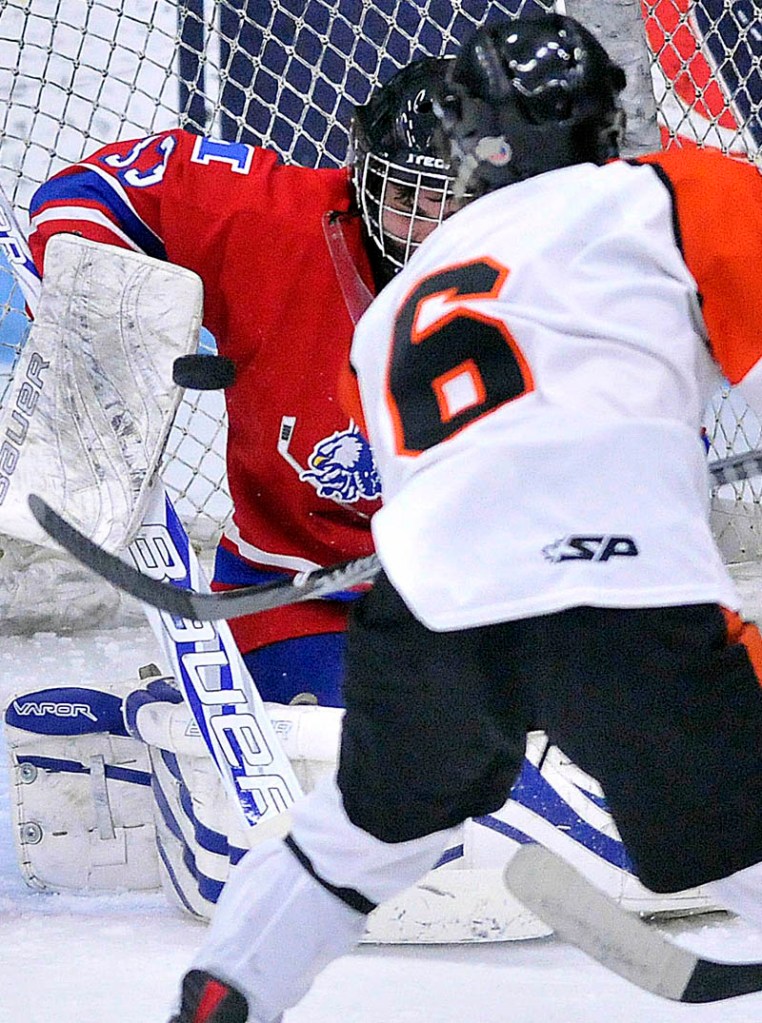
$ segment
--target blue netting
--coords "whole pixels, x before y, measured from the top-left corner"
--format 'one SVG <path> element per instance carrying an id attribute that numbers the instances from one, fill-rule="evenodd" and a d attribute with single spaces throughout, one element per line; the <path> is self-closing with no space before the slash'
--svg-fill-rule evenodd
<path id="1" fill-rule="evenodd" d="M 732 100 L 731 107 L 739 123 L 744 124 L 758 145 L 762 143 L 762 78 L 760 71 L 762 64 L 762 14 L 758 4 L 748 0 L 701 0 L 695 7 L 695 19 L 704 44 L 712 56 L 716 74 L 722 86 L 724 95 Z"/>
<path id="2" fill-rule="evenodd" d="M 357 0 L 224 0 L 216 5 L 222 70 L 219 98 L 207 97 L 220 111 L 217 128 L 224 138 L 274 146 L 285 158 L 306 165 L 335 166 L 345 162 L 347 129 L 354 105 L 365 102 L 375 82 L 383 83 L 402 65 L 426 55 L 454 51 L 477 23 L 517 13 L 520 9 L 544 9 L 549 5 L 535 0 L 461 0 L 460 4 L 449 0 L 378 0 L 372 6 Z M 203 0 L 193 0 L 194 16 L 180 14 L 182 102 L 191 129 L 204 130 L 199 118 L 199 94 L 206 88 L 201 52 L 208 41 L 200 38 L 198 26 L 204 22 Z"/>

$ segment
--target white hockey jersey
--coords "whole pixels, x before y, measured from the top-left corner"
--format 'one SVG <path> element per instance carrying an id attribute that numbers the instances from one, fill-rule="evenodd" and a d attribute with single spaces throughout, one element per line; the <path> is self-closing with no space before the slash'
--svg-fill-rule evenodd
<path id="1" fill-rule="evenodd" d="M 588 164 L 557 170 L 486 195 L 452 217 L 425 242 L 405 269 L 384 290 L 358 324 L 352 352 L 365 422 L 381 477 L 385 505 L 373 518 L 374 539 L 385 571 L 415 614 L 431 629 L 444 630 L 492 623 L 582 605 L 626 607 L 715 602 L 737 609 L 738 596 L 713 541 L 708 520 L 709 480 L 700 429 L 707 402 L 724 377 L 746 386 L 747 398 L 762 412 L 762 299 L 758 275 L 762 260 L 762 181 L 754 168 L 708 152 L 682 151 L 598 167 Z"/>

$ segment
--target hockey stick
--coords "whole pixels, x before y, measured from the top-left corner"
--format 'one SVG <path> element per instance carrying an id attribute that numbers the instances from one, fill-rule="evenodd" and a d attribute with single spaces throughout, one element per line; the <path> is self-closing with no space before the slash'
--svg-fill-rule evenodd
<path id="1" fill-rule="evenodd" d="M 0 246 L 3 250 L 26 303 L 30 310 L 35 310 L 39 301 L 41 285 L 27 242 L 16 220 L 14 212 L 2 189 L 0 187 Z"/>
<path id="2" fill-rule="evenodd" d="M 741 482 L 751 477 L 762 475 L 762 449 L 755 449 L 712 462 L 708 465 L 713 490 L 725 484 Z"/>
<path id="3" fill-rule="evenodd" d="M 278 814 L 291 805 L 302 790 L 226 623 L 201 625 L 185 620 L 174 620 L 172 616 L 144 603 L 147 619 L 177 679 L 219 773 L 247 825 L 255 826 L 262 817 Z M 146 573 L 173 580 L 167 588 L 188 587 L 195 591 L 206 584 L 197 557 L 170 500 L 159 480 L 155 481 L 140 528 L 125 554 Z M 31 314 L 35 314 L 40 298 L 40 280 L 25 237 L 18 224 L 10 204 L 0 188 L 0 242 Z"/>
<path id="4" fill-rule="evenodd" d="M 379 572 L 380 565 L 376 557 L 372 556 L 300 574 L 288 580 L 219 593 L 198 593 L 191 590 L 178 590 L 171 585 L 156 579 L 148 578 L 92 542 L 36 495 L 30 495 L 29 502 L 33 515 L 45 531 L 81 562 L 100 576 L 144 603 L 184 618 L 199 621 L 210 621 L 234 618 L 322 596 L 369 581 Z M 739 481 L 756 474 L 762 474 L 762 450 L 755 450 L 714 462 L 708 467 L 715 486 Z"/>
<path id="5" fill-rule="evenodd" d="M 187 589 L 181 589 L 139 571 L 94 543 L 57 513 L 39 496 L 32 494 L 29 498 L 29 506 L 35 518 L 45 531 L 74 557 L 101 577 L 146 604 L 183 619 L 199 622 L 233 618 L 325 596 L 370 581 L 381 567 L 375 555 L 300 574 L 287 580 L 216 593 L 201 593 Z"/>
<path id="6" fill-rule="evenodd" d="M 674 944 L 655 928 L 617 905 L 558 856 L 540 845 L 523 845 L 506 866 L 504 878 L 507 889 L 555 932 L 557 937 L 574 945 L 608 969 L 641 988 L 670 1000 L 688 1003 L 713 1002 L 762 991 L 762 962 L 726 963 L 705 959 Z"/>

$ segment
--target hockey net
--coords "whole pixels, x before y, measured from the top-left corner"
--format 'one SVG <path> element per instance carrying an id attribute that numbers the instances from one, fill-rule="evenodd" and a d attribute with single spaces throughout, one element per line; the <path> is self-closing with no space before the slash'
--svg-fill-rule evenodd
<path id="1" fill-rule="evenodd" d="M 564 9 L 592 27 L 629 71 L 630 151 L 653 148 L 660 136 L 648 132 L 657 114 L 663 144 L 713 145 L 755 160 L 760 138 L 762 21 L 750 0 L 644 0 L 640 9 L 622 0 L 566 0 L 565 4 L 527 0 L 308 0 L 130 0 L 6 0 L 0 6 L 0 182 L 26 230 L 29 201 L 36 187 L 53 173 L 110 141 L 139 137 L 181 124 L 191 130 L 273 147 L 287 160 L 310 166 L 337 166 L 345 160 L 348 123 L 354 106 L 407 61 L 426 54 L 454 52 L 476 24 L 537 7 Z M 162 478 L 201 557 L 212 550 L 231 508 L 225 484 L 225 421 L 222 395 L 187 393 L 167 445 Z M 43 556 L 0 539 L 0 629 L 42 628 L 37 570 Z M 757 522 L 762 480 L 724 488 L 716 503 L 717 530 L 728 560 L 758 561 Z M 760 424 L 736 401 L 719 396 L 707 417 L 707 432 L 716 457 L 760 445 Z M 5 262 L 0 259 L 0 392 L 10 377 L 27 328 L 23 301 Z M 56 619 L 55 573 L 44 578 L 52 593 L 47 613 L 52 627 L 76 624 L 76 600 L 66 597 L 64 615 Z M 32 580 L 29 608 L 18 585 Z"/>

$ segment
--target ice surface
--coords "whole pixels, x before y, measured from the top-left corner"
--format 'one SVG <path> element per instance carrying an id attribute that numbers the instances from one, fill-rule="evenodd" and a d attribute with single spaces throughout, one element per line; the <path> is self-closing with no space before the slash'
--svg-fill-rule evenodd
<path id="1" fill-rule="evenodd" d="M 330 966 L 301 1004 L 287 1014 L 286 1023 L 515 1023 L 708 1023 L 761 1023 L 762 994 L 708 1006 L 673 1005 L 635 989 L 553 938 L 491 945 L 379 947 L 364 946 Z M 166 1023 L 180 977 L 203 936 L 205 927 L 179 915 L 159 894 L 86 897 L 39 894 L 26 887 L 18 871 L 9 824 L 8 779 L 3 746 L 0 774 L 0 1023 Z M 0 638 L 0 700 L 29 685 L 98 683 L 98 679 L 136 677 L 139 666 L 159 657 L 149 630 L 124 628 L 66 638 L 52 634 Z M 707 955 L 737 960 L 762 958 L 762 939 L 738 922 L 717 915 L 670 927 L 680 941 Z"/>

